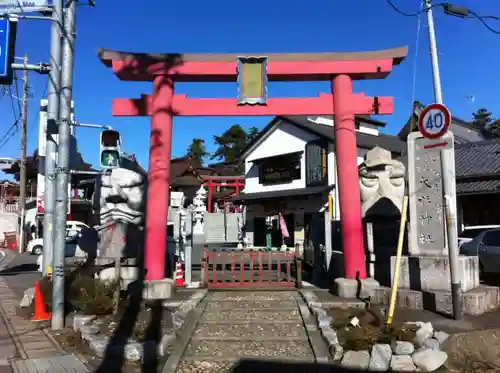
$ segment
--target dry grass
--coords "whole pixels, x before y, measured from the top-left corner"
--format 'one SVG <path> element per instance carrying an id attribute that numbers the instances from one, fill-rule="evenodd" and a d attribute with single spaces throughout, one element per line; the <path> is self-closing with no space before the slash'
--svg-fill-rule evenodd
<path id="1" fill-rule="evenodd" d="M 87 266 L 83 265 L 78 267 L 69 274 L 65 276 L 65 292 L 66 308 L 67 312 L 75 310 L 87 314 L 91 314 L 102 315 L 111 313 L 114 307 L 114 299 L 113 294 L 116 287 L 115 283 L 104 282 L 94 277 L 94 271 Z M 45 277 L 40 280 L 40 288 L 48 308 L 51 309 L 52 299 L 52 279 Z"/>
<path id="2" fill-rule="evenodd" d="M 389 327 L 385 327 L 382 315 L 371 309 L 362 309 L 356 308 L 348 309 L 332 308 L 326 312 L 333 317 L 332 327 L 337 330 L 338 337 L 340 343 L 345 349 L 358 351 L 363 350 L 370 350 L 374 344 L 381 343 L 390 343 L 394 340 L 407 341 L 411 341 L 415 338 L 415 327 L 393 324 Z M 359 319 L 359 326 L 352 326 L 350 322 L 354 316 Z"/>

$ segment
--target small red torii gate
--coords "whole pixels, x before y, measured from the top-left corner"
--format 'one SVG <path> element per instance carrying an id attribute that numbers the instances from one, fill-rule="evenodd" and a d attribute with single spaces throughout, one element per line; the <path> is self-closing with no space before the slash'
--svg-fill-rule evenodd
<path id="1" fill-rule="evenodd" d="M 151 131 L 145 245 L 145 266 L 147 270 L 146 280 L 159 280 L 165 277 L 166 243 L 166 229 L 169 200 L 169 187 L 173 116 L 268 116 L 291 115 L 335 115 L 335 147 L 336 151 L 341 227 L 345 267 L 345 276 L 349 279 L 366 278 L 366 270 L 361 208 L 354 115 L 393 114 L 393 97 L 365 97 L 363 93 L 353 93 L 352 81 L 357 80 L 385 78 L 407 55 L 407 47 L 394 49 L 366 52 L 300 54 L 252 54 L 252 56 L 267 56 L 266 77 L 268 81 L 330 81 L 332 93 L 321 93 L 318 97 L 300 98 L 269 98 L 265 104 L 255 105 L 239 105 L 237 98 L 189 98 L 185 95 L 174 95 L 174 82 L 236 82 L 238 78 L 238 54 L 163 54 L 131 53 L 106 50 L 99 50 L 99 57 L 106 66 L 111 68 L 119 79 L 129 81 L 153 81 L 153 95 L 142 95 L 137 99 L 123 98 L 113 99 L 112 114 L 116 116 L 151 116 Z"/>
<path id="2" fill-rule="evenodd" d="M 230 187 L 235 188 L 235 195 L 239 196 L 245 185 L 245 180 L 244 176 L 203 176 L 203 186 L 207 187 L 208 191 L 207 196 L 207 211 L 210 213 L 213 209 L 213 195 L 214 189 L 220 186 L 226 187 Z"/>

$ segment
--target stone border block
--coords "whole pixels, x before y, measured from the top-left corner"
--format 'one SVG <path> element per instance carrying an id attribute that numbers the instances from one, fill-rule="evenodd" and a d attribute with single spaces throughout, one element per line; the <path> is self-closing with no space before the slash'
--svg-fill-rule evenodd
<path id="1" fill-rule="evenodd" d="M 425 371 L 430 368 L 435 370 L 442 366 L 447 360 L 447 354 L 439 348 L 441 344 L 450 336 L 444 332 L 434 330 L 431 323 L 417 322 L 406 324 L 418 326 L 415 341 L 409 342 L 393 343 L 388 353 L 391 355 L 384 358 L 376 348 L 372 348 L 372 351 L 362 351 L 364 355 L 368 354 L 368 357 L 363 359 L 352 359 L 351 356 L 358 356 L 360 351 L 353 351 L 345 350 L 339 340 L 337 332 L 331 326 L 333 318 L 328 315 L 324 307 L 330 307 L 330 304 L 323 304 L 323 307 L 317 306 L 321 303 L 316 295 L 311 291 L 306 290 L 301 292 L 303 298 L 316 320 L 316 324 L 320 331 L 321 338 L 328 347 L 329 354 L 333 360 L 339 362 L 343 367 L 356 368 L 362 370 L 385 371 L 403 365 L 411 371 Z M 403 356 L 402 352 L 409 353 Z M 358 303 L 354 307 L 359 308 Z M 350 308 L 345 306 L 340 308 Z"/>
<path id="2" fill-rule="evenodd" d="M 206 295 L 206 288 L 196 292 L 190 297 L 179 305 L 179 306 L 171 315 L 174 328 L 171 332 L 164 335 L 158 345 L 153 341 L 139 342 L 131 339 L 123 346 L 109 346 L 110 338 L 100 333 L 99 324 L 103 322 L 94 315 L 75 314 L 73 317 L 73 329 L 80 332 L 82 340 L 86 341 L 90 347 L 98 357 L 102 358 L 106 352 L 113 353 L 114 349 L 118 350 L 123 349 L 125 354 L 125 359 L 134 362 L 147 362 L 153 359 L 155 355 L 154 350 L 161 356 L 165 356 L 167 350 L 175 341 L 187 318 L 189 313 L 199 305 Z"/>

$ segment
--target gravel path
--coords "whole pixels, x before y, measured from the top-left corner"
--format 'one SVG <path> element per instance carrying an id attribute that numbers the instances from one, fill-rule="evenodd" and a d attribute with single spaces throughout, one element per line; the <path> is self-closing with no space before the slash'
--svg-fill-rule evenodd
<path id="1" fill-rule="evenodd" d="M 192 335 L 181 361 L 177 366 L 176 373 L 207 372 L 230 372 L 243 359 L 258 359 L 274 361 L 306 362 L 314 363 L 314 356 L 296 299 L 298 293 L 291 291 L 269 292 L 249 292 L 216 292 L 208 295 L 210 299 Z"/>

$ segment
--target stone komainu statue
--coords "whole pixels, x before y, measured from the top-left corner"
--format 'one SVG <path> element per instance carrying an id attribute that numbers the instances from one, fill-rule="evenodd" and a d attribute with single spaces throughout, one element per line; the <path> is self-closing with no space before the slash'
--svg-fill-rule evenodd
<path id="1" fill-rule="evenodd" d="M 142 230 L 144 222 L 146 176 L 132 170 L 124 168 L 112 169 L 110 174 L 101 176 L 101 184 L 99 200 L 99 205 L 100 227 L 109 227 L 100 230 L 100 256 L 107 257 L 116 257 L 120 255 L 123 257 L 135 257 L 142 253 L 143 240 Z"/>
<path id="2" fill-rule="evenodd" d="M 360 187 L 363 217 L 370 215 L 375 215 L 396 216 L 400 215 L 405 191 L 405 166 L 398 160 L 392 159 L 391 152 L 385 149 L 379 147 L 375 147 L 366 153 L 364 162 L 359 165 Z"/>
<path id="3" fill-rule="evenodd" d="M 111 170 L 109 174 L 101 175 L 97 180 L 97 185 L 93 199 L 95 224 L 93 228 L 83 230 L 79 242 L 80 248 L 87 253 L 89 257 L 101 256 L 110 258 L 125 257 L 136 257 L 142 254 L 143 246 L 143 232 L 145 205 L 144 197 L 147 189 L 147 176 L 135 163 L 125 159 L 123 167 Z"/>

